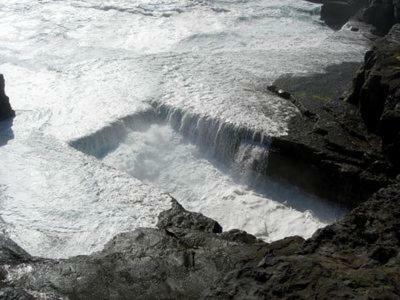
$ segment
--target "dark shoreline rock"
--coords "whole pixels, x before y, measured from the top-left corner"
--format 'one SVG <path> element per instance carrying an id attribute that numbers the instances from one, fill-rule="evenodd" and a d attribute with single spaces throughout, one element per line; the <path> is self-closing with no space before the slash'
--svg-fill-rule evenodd
<path id="1" fill-rule="evenodd" d="M 11 118 L 15 116 L 15 112 L 12 109 L 8 98 L 5 93 L 5 82 L 4 77 L 1 73 L 0 76 L 0 121 L 2 121 Z"/>
<path id="2" fill-rule="evenodd" d="M 352 18 L 356 18 L 375 27 L 375 34 L 384 35 L 389 31 L 394 24 L 400 21 L 400 2 L 397 0 L 306 0 L 310 2 L 322 4 L 321 11 L 321 18 L 326 24 L 334 29 L 339 29 Z"/>
<path id="3" fill-rule="evenodd" d="M 90 255 L 55 260 L 24 256 L 24 260 L 3 261 L 1 265 L 0 295 L 22 295 L 20 299 L 25 299 L 38 294 L 49 299 L 68 297 L 72 299 L 130 299 L 134 297 L 142 299 L 284 299 L 292 298 L 301 299 L 317 298 L 330 299 L 358 299 L 368 295 L 374 299 L 383 298 L 394 299 L 400 296 L 400 181 L 393 185 L 381 190 L 337 223 L 317 231 L 311 239 L 305 240 L 299 237 L 290 237 L 268 244 L 242 231 L 214 232 L 213 227 L 216 222 L 199 214 L 186 211 L 173 199 L 173 208 L 159 215 L 160 228 L 139 228 L 131 232 L 119 234 L 106 244 L 103 250 Z M 0 243 L 0 253 L 9 248 L 7 238 L 1 238 Z M 12 248 L 18 258 L 21 248 Z M 213 226 L 197 226 L 205 222 Z"/>
<path id="4" fill-rule="evenodd" d="M 355 71 L 359 68 L 359 63 L 344 63 L 327 67 L 326 73 L 298 77 L 290 75 L 283 76 L 274 82 L 276 89 L 281 88 L 290 92 L 292 96 L 290 101 L 298 108 L 301 114 L 291 119 L 289 125 L 289 132 L 287 136 L 275 137 L 272 140 L 267 171 L 267 175 L 277 180 L 286 181 L 297 186 L 311 193 L 344 205 L 348 207 L 354 207 L 361 203 L 380 188 L 388 185 L 393 179 L 394 172 L 382 151 L 379 136 L 370 133 L 364 125 L 356 107 L 340 99 L 345 91 L 351 87 L 351 80 Z"/>
<path id="5" fill-rule="evenodd" d="M 389 160 L 393 165 L 398 174 L 400 171 L 400 68 L 400 24 L 396 24 L 390 31 L 387 36 L 377 41 L 372 49 L 366 53 L 363 66 L 360 68 L 354 81 L 353 87 L 347 101 L 357 106 L 365 124 L 370 131 L 375 133 L 382 138 L 383 150 Z"/>

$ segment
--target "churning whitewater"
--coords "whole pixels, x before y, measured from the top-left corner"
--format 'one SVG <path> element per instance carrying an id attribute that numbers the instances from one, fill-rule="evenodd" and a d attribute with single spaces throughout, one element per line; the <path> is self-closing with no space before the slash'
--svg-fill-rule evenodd
<path id="1" fill-rule="evenodd" d="M 0 2 L 0 72 L 6 76 L 6 90 L 18 115 L 13 121 L 0 123 L 0 206 L 2 230 L 31 254 L 49 257 L 66 257 L 98 251 L 115 234 L 142 226 L 154 226 L 161 211 L 169 207 L 170 195 L 177 198 L 187 209 L 198 211 L 219 221 L 225 229 L 240 228 L 268 241 L 291 235 L 308 237 L 317 229 L 343 215 L 343 209 L 299 191 L 293 187 L 278 184 L 257 176 L 255 167 L 267 162 L 269 137 L 287 134 L 289 119 L 299 112 L 286 101 L 261 91 L 259 87 L 289 73 L 300 75 L 322 72 L 327 64 L 361 60 L 368 44 L 361 32 L 352 32 L 346 26 L 335 33 L 318 21 L 319 6 L 304 1 L 290 0 L 206 1 L 136 0 L 5 0 Z"/>

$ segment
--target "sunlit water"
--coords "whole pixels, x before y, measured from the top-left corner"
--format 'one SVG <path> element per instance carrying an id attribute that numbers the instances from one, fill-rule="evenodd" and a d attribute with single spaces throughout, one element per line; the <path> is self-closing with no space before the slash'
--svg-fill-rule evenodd
<path id="1" fill-rule="evenodd" d="M 267 135 L 283 135 L 287 133 L 287 120 L 298 112 L 282 99 L 257 91 L 257 85 L 271 82 L 284 73 L 304 74 L 322 71 L 327 64 L 361 60 L 367 44 L 361 32 L 352 32 L 346 28 L 336 33 L 324 27 L 318 19 L 318 6 L 298 0 L 231 1 L 65 0 L 5 0 L 0 2 L 0 72 L 5 74 L 8 94 L 18 114 L 13 125 L 1 124 L 0 157 L 0 208 L 4 231 L 33 254 L 51 257 L 63 257 L 97 250 L 116 233 L 142 226 L 153 226 L 160 211 L 168 207 L 168 198 L 163 192 L 170 192 L 188 208 L 202 212 L 217 219 L 227 229 L 237 227 L 271 240 L 294 234 L 309 236 L 318 228 L 332 221 L 341 211 L 290 188 L 269 184 L 250 186 L 239 180 L 210 157 L 206 157 L 169 127 L 155 125 L 144 131 L 132 131 L 99 161 L 68 146 L 69 141 L 91 134 L 119 118 L 150 109 L 150 103 L 160 104 L 261 131 Z"/>

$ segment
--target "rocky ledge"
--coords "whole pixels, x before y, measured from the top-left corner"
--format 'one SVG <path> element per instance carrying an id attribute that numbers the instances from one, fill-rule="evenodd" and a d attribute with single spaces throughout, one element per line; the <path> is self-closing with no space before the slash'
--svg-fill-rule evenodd
<path id="1" fill-rule="evenodd" d="M 358 65 L 350 63 L 328 67 L 325 74 L 316 74 L 308 77 L 284 76 L 276 81 L 274 85 L 288 92 L 290 101 L 298 107 L 301 114 L 290 121 L 288 136 L 272 138 L 271 150 L 267 172 L 269 176 L 292 183 L 310 192 L 343 204 L 349 207 L 355 207 L 361 203 L 379 189 L 393 182 L 400 170 L 400 25 L 396 23 L 385 37 L 377 39 L 372 49 L 366 53 L 365 61 L 356 72 Z M 347 86 L 355 72 L 356 74 L 352 86 Z M 266 93 L 275 90 L 270 88 L 265 88 Z"/>
<path id="2" fill-rule="evenodd" d="M 325 21 L 330 26 L 337 29 L 341 28 L 350 18 L 355 18 L 375 26 L 375 33 L 382 35 L 386 34 L 394 24 L 400 21 L 400 0 L 309 0 L 309 1 L 322 4 L 321 13 L 321 19 Z"/>
<path id="3" fill-rule="evenodd" d="M 8 98 L 5 93 L 5 82 L 4 77 L 1 73 L 0 76 L 0 121 L 11 118 L 15 116 L 15 112 L 12 109 Z"/>
<path id="4" fill-rule="evenodd" d="M 108 242 L 102 251 L 89 255 L 56 260 L 33 257 L 3 235 L 0 239 L 0 295 L 1 299 L 58 299 L 67 297 L 71 299 L 176 299 L 274 299 L 278 298 L 305 299 L 315 298 L 320 299 L 397 299 L 400 295 L 400 181 L 378 192 L 339 222 L 318 231 L 308 241 L 298 237 L 291 237 L 269 244 L 265 243 L 242 231 L 236 230 L 224 232 L 217 222 L 200 214 L 187 211 L 173 199 L 171 209 L 160 214 L 157 228 L 139 228 L 132 232 L 121 233 Z"/>

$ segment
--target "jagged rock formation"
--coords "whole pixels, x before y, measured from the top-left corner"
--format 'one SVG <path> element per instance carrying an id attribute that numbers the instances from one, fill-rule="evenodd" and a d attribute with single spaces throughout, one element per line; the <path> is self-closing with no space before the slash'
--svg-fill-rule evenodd
<path id="1" fill-rule="evenodd" d="M 299 237 L 291 237 L 269 244 L 265 243 L 242 231 L 234 230 L 223 233 L 217 222 L 197 213 L 188 212 L 174 200 L 171 209 L 160 214 L 158 229 L 140 228 L 132 232 L 120 234 L 107 243 L 102 251 L 88 256 L 81 256 L 60 260 L 54 260 L 31 257 L 7 238 L 0 239 L 1 283 L 0 295 L 8 295 L 9 299 L 20 295 L 18 299 L 30 299 L 41 296 L 50 299 L 65 297 L 72 299 L 129 299 L 133 297 L 144 299 L 232 299 L 321 298 L 325 299 L 358 298 L 368 297 L 393 299 L 400 296 L 400 204 L 400 181 L 398 183 L 380 191 L 359 207 L 352 211 L 344 220 L 320 230 L 310 239 L 305 241 Z"/>
<path id="2" fill-rule="evenodd" d="M 342 94 L 346 89 L 342 79 L 353 72 L 343 65 L 329 69 L 325 75 L 295 78 L 290 76 L 276 81 L 273 85 L 288 91 L 293 95 L 292 102 L 296 103 L 303 116 L 291 119 L 289 135 L 272 139 L 271 153 L 269 159 L 268 174 L 273 177 L 286 180 L 314 194 L 354 207 L 363 201 L 380 188 L 389 184 L 400 170 L 399 103 L 399 74 L 400 26 L 394 23 L 399 21 L 399 13 L 400 1 L 385 0 L 381 1 L 348 0 L 344 1 L 325 0 L 327 1 L 311 1 L 323 3 L 321 17 L 331 26 L 341 27 L 349 18 L 357 13 L 365 20 L 374 25 L 379 33 L 383 34 L 392 28 L 385 38 L 377 40 L 373 49 L 367 52 L 363 66 L 357 73 L 353 86 L 350 90 L 347 103 L 339 100 L 338 88 Z M 330 82 L 335 82 L 335 89 L 330 91 Z"/>
<path id="3" fill-rule="evenodd" d="M 320 230 L 310 239 L 304 242 L 293 243 L 284 254 L 277 253 L 272 249 L 256 267 L 247 266 L 236 270 L 227 275 L 224 280 L 215 284 L 208 295 L 213 299 L 214 297 L 227 298 L 235 297 L 239 299 L 259 298 L 266 299 L 288 298 L 293 299 L 394 299 L 400 298 L 400 239 L 398 233 L 400 229 L 400 222 L 398 217 L 400 212 L 400 184 L 398 183 L 377 193 L 366 202 L 351 212 L 344 220 Z M 271 243 L 270 247 L 275 247 L 279 242 Z"/>
<path id="4" fill-rule="evenodd" d="M 135 297 L 139 299 L 195 299 L 200 297 L 209 286 L 222 279 L 225 274 L 239 266 L 256 264 L 265 254 L 267 244 L 244 232 L 236 230 L 221 233 L 222 229 L 217 222 L 197 213 L 188 212 L 173 199 L 172 208 L 159 216 L 158 229 L 140 228 L 132 232 L 121 233 L 108 242 L 102 251 L 88 256 L 79 256 L 64 260 L 54 260 L 35 258 L 23 255 L 23 259 L 13 259 L 7 254 L 1 265 L 1 287 L 13 287 L 19 291 L 24 290 L 32 295 L 42 293 L 51 299 L 58 297 L 68 297 L 72 299 L 131 299 Z M 14 251 L 16 257 L 21 257 L 22 248 L 9 246 L 10 241 L 4 237 L 0 242 L 0 253 Z"/>
<path id="5" fill-rule="evenodd" d="M 382 139 L 384 152 L 395 167 L 396 171 L 400 173 L 400 65 L 400 24 L 396 24 L 386 37 L 376 42 L 372 50 L 367 52 L 365 58 L 365 62 L 358 72 L 354 82 L 352 91 L 348 98 L 348 101 L 358 106 L 362 117 L 369 130 L 378 134 Z"/>
<path id="6" fill-rule="evenodd" d="M 290 92 L 297 101 L 290 100 L 302 106 L 299 110 L 307 113 L 291 119 L 289 126 L 289 135 L 272 138 L 267 174 L 279 180 L 285 180 L 323 198 L 330 199 L 350 207 L 354 207 L 361 203 L 380 188 L 386 186 L 392 181 L 391 166 L 383 154 L 379 137 L 368 132 L 355 106 L 338 99 L 350 86 L 352 77 L 357 68 L 357 64 L 343 64 L 329 67 L 325 74 L 316 74 L 308 77 L 284 76 L 278 80 L 274 84 Z M 335 81 L 335 86 L 329 83 Z"/>
<path id="7" fill-rule="evenodd" d="M 0 121 L 2 121 L 6 119 L 11 118 L 15 116 L 15 112 L 13 111 L 9 102 L 9 98 L 6 96 L 5 91 L 5 82 L 4 77 L 1 73 L 0 76 Z"/>
<path id="8" fill-rule="evenodd" d="M 311 2 L 323 4 L 321 10 L 321 19 L 325 21 L 328 26 L 339 29 L 352 17 L 356 16 L 365 22 L 374 25 L 376 29 L 376 33 L 382 35 L 386 34 L 395 23 L 400 21 L 400 0 L 312 0 Z"/>

